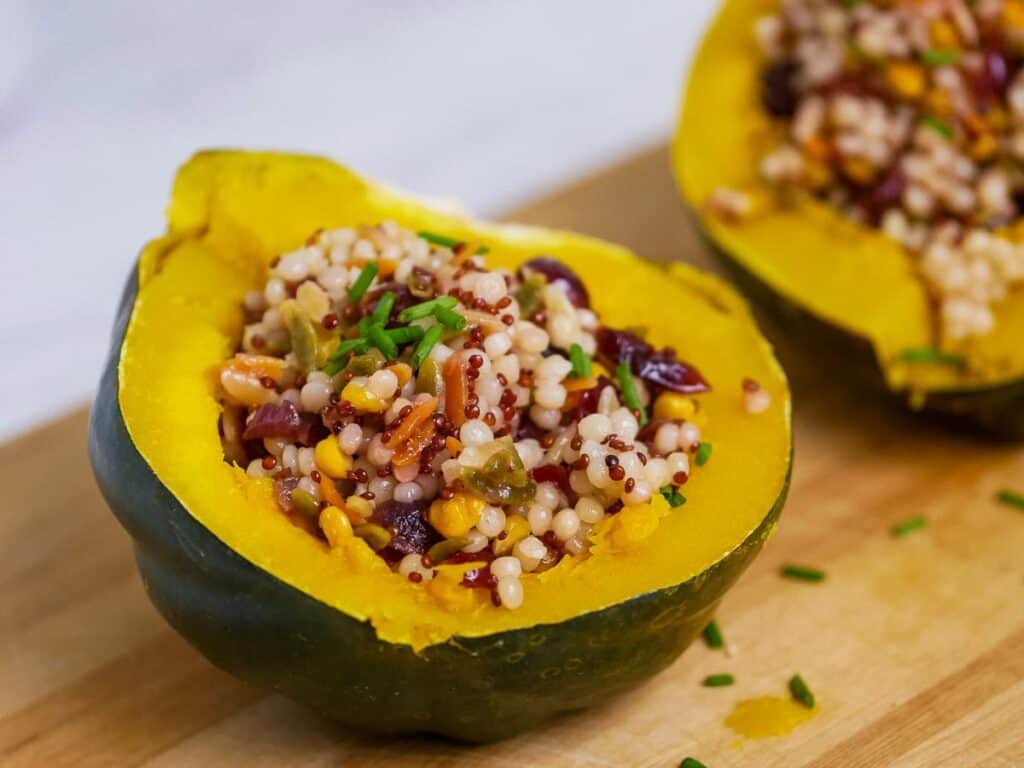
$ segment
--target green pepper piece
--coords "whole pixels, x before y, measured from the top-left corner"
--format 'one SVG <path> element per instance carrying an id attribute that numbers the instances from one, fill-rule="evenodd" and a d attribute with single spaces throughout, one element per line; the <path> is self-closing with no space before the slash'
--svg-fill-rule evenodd
<path id="1" fill-rule="evenodd" d="M 468 469 L 463 471 L 463 481 L 468 488 L 494 505 L 523 504 L 533 499 L 536 492 L 536 486 L 530 478 L 515 448 L 510 443 L 491 455 L 480 469 Z"/>
<path id="2" fill-rule="evenodd" d="M 312 322 L 308 316 L 294 300 L 287 300 L 281 304 L 279 310 L 291 340 L 291 350 L 295 356 L 299 369 L 307 373 L 317 368 L 318 338 Z"/>
<path id="3" fill-rule="evenodd" d="M 382 352 L 376 348 L 372 348 L 363 354 L 353 356 L 349 361 L 345 370 L 353 374 L 353 376 L 369 376 L 386 365 L 386 360 Z"/>
<path id="4" fill-rule="evenodd" d="M 362 539 L 375 551 L 382 549 L 390 543 L 392 536 L 388 530 L 379 525 L 371 523 L 367 523 L 355 527 L 353 531 L 354 535 Z"/>
<path id="5" fill-rule="evenodd" d="M 292 490 L 291 497 L 291 506 L 294 511 L 308 518 L 314 518 L 318 517 L 320 510 L 318 501 L 310 494 L 302 489 L 297 488 Z"/>
<path id="6" fill-rule="evenodd" d="M 526 319 L 535 313 L 540 306 L 543 288 L 547 283 L 546 278 L 537 272 L 528 275 L 514 295 L 519 306 L 521 318 Z"/>
<path id="7" fill-rule="evenodd" d="M 442 376 L 441 367 L 433 358 L 429 358 L 420 366 L 417 375 L 415 388 L 417 393 L 426 393 L 432 395 L 436 395 L 441 391 L 442 383 Z"/>
<path id="8" fill-rule="evenodd" d="M 469 544 L 469 539 L 465 536 L 457 536 L 451 538 L 445 539 L 433 545 L 427 552 L 427 557 L 432 565 L 436 565 L 450 558 Z"/>

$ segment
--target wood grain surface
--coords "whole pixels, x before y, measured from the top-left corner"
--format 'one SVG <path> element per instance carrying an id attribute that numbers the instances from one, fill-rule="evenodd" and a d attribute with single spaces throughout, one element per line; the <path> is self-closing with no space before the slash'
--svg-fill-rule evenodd
<path id="1" fill-rule="evenodd" d="M 378 740 L 347 732 L 274 695 L 265 694 L 215 669 L 169 629 L 147 602 L 134 567 L 130 542 L 107 511 L 94 485 L 86 458 L 84 409 L 0 447 L 0 482 L 4 499 L 0 533 L 0 765 L 9 766 L 391 766 L 675 766 L 689 754 L 713 768 L 731 766 L 1024 768 L 1024 514 L 991 501 L 1001 487 L 1024 489 L 1024 448 L 978 442 L 941 431 L 854 389 L 775 337 L 796 398 L 796 460 L 792 491 L 778 534 L 724 602 L 719 617 L 733 654 L 695 647 L 649 684 L 623 697 L 511 741 L 473 748 L 433 739 Z M 574 228 L 623 242 L 652 258 L 708 262 L 675 196 L 660 146 L 514 213 L 512 219 Z M 815 691 L 819 704 L 815 717 L 785 736 L 757 739 L 742 737 L 724 723 L 738 701 L 768 695 L 786 697 L 786 680 L 798 671 Z M 777 568 L 789 560 L 821 567 L 829 574 L 821 585 L 782 580 Z M 891 524 L 916 513 L 927 516 L 928 527 L 898 539 L 889 535 Z M 711 689 L 699 685 L 705 675 L 727 671 L 737 676 L 734 687 Z"/>

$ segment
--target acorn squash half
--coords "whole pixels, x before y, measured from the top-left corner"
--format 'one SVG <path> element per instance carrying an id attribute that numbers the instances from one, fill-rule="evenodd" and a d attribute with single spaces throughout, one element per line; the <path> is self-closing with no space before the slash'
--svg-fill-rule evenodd
<path id="1" fill-rule="evenodd" d="M 808 196 L 798 196 L 781 206 L 776 198 L 758 199 L 758 210 L 740 222 L 728 223 L 706 212 L 706 200 L 717 187 L 752 189 L 758 185 L 758 160 L 780 135 L 761 105 L 761 60 L 752 30 L 755 19 L 778 8 L 778 0 L 726 0 L 702 41 L 691 69 L 672 146 L 672 166 L 683 197 L 700 228 L 740 286 L 750 297 L 776 314 L 787 332 L 814 345 L 815 353 L 825 353 L 841 374 L 867 380 L 954 425 L 977 429 L 997 437 L 1024 439 L 1024 291 L 1018 290 L 996 306 L 996 329 L 955 350 L 969 362 L 963 369 L 946 364 L 906 363 L 901 356 L 904 350 L 936 347 L 934 312 L 927 292 L 903 248 L 873 228 L 851 222 L 825 203 Z"/>
<path id="2" fill-rule="evenodd" d="M 352 727 L 379 732 L 434 732 L 469 741 L 490 741 L 530 728 L 555 714 L 603 701 L 666 667 L 705 625 L 720 598 L 758 551 L 775 526 L 787 488 L 791 457 L 790 405 L 785 377 L 738 295 L 722 283 L 687 266 L 658 267 L 616 246 L 578 235 L 512 225 L 487 224 L 435 210 L 320 158 L 261 153 L 205 152 L 182 167 L 174 188 L 167 234 L 147 244 L 125 290 L 90 427 L 90 455 L 99 485 L 116 515 L 132 536 L 146 590 L 165 618 L 213 662 L 240 677 L 282 692 Z M 526 603 L 515 611 L 482 604 L 467 612 L 432 598 L 423 588 L 392 572 L 357 538 L 349 550 L 332 550 L 279 512 L 269 483 L 224 462 L 217 428 L 219 411 L 210 370 L 234 351 L 244 322 L 240 302 L 246 290 L 260 284 L 274 255 L 298 245 L 315 229 L 387 220 L 484 243 L 492 263 L 510 266 L 541 252 L 562 259 L 587 279 L 596 308 L 609 323 L 648 325 L 652 342 L 673 345 L 702 368 L 714 391 L 701 396 L 715 457 L 686 485 L 689 502 L 665 516 L 655 534 L 628 549 L 563 560 L 559 566 L 524 582 Z M 740 381 L 750 375 L 772 394 L 773 407 L 756 417 L 743 411 Z"/>

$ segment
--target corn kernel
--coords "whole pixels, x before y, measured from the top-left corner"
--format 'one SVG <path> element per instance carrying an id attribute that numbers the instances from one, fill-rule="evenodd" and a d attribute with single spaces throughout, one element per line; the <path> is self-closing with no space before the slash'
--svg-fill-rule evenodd
<path id="1" fill-rule="evenodd" d="M 992 157 L 998 149 L 998 144 L 994 137 L 989 133 L 985 133 L 978 136 L 972 144 L 970 148 L 970 153 L 973 159 L 984 161 Z"/>
<path id="2" fill-rule="evenodd" d="M 916 98 L 924 92 L 925 84 L 924 70 L 919 66 L 909 62 L 896 61 L 889 66 L 887 75 L 889 84 L 894 91 L 905 98 Z"/>
<path id="3" fill-rule="evenodd" d="M 344 540 L 351 537 L 353 533 L 352 524 L 348 517 L 342 510 L 335 506 L 327 506 L 320 512 L 319 524 L 329 543 L 333 547 L 337 546 Z"/>
<path id="4" fill-rule="evenodd" d="M 357 524 L 361 524 L 367 520 L 371 515 L 373 511 L 369 501 L 357 495 L 351 495 L 345 501 L 345 509 L 351 520 Z"/>
<path id="5" fill-rule="evenodd" d="M 351 457 L 341 451 L 338 441 L 333 434 L 316 443 L 314 456 L 316 465 L 321 471 L 331 477 L 336 479 L 345 477 L 351 469 L 353 463 Z"/>
<path id="6" fill-rule="evenodd" d="M 397 378 L 399 387 L 403 386 L 408 382 L 412 375 L 412 369 L 408 364 L 399 362 L 386 367 L 387 369 L 393 372 Z"/>
<path id="7" fill-rule="evenodd" d="M 948 94 L 944 89 L 938 88 L 933 88 L 927 93 L 926 100 L 932 112 L 941 117 L 948 116 L 952 113 L 952 104 Z"/>
<path id="8" fill-rule="evenodd" d="M 1005 0 L 1002 11 L 1002 22 L 1008 29 L 1024 29 L 1024 2 L 1021 0 Z"/>
<path id="9" fill-rule="evenodd" d="M 485 505 L 484 500 L 476 496 L 465 493 L 458 493 L 448 500 L 438 499 L 432 503 L 428 513 L 429 521 L 434 528 L 447 538 L 466 535 L 479 521 L 481 511 Z"/>
<path id="10" fill-rule="evenodd" d="M 664 392 L 655 399 L 654 408 L 654 417 L 674 420 L 689 420 L 696 411 L 696 405 L 690 397 L 674 392 Z"/>
<path id="11" fill-rule="evenodd" d="M 861 158 L 851 157 L 845 159 L 842 164 L 844 172 L 848 177 L 854 181 L 861 183 L 868 183 L 875 177 L 876 169 L 869 162 Z"/>
<path id="12" fill-rule="evenodd" d="M 812 189 L 820 189 L 827 186 L 833 182 L 833 174 L 829 165 L 818 160 L 809 159 L 805 161 L 803 173 L 805 179 Z"/>
<path id="13" fill-rule="evenodd" d="M 349 382 L 344 388 L 341 394 L 341 399 L 351 403 L 359 412 L 370 412 L 379 413 L 385 411 L 388 404 L 364 387 L 354 382 Z"/>
<path id="14" fill-rule="evenodd" d="M 506 518 L 504 529 L 507 536 L 503 539 L 494 540 L 493 548 L 495 555 L 503 555 L 511 552 L 515 545 L 531 534 L 531 528 L 529 523 L 523 516 L 510 514 Z"/>
<path id="15" fill-rule="evenodd" d="M 930 26 L 929 33 L 931 43 L 934 48 L 946 50 L 958 48 L 960 44 L 959 36 L 954 26 L 948 19 L 943 18 L 935 20 Z"/>

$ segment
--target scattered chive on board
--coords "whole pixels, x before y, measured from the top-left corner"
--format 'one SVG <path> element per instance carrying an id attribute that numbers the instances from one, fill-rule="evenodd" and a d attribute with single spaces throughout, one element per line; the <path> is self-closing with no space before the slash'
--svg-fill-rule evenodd
<path id="1" fill-rule="evenodd" d="M 690 757 L 685 757 L 679 765 L 679 768 L 707 768 L 707 766 L 694 758 Z"/>
<path id="2" fill-rule="evenodd" d="M 570 348 L 569 353 L 569 357 L 572 367 L 571 372 L 571 376 L 575 378 L 584 378 L 591 375 L 591 360 L 578 343 L 573 343 Z"/>
<path id="3" fill-rule="evenodd" d="M 926 347 L 920 348 L 910 348 L 902 350 L 899 354 L 899 358 L 902 362 L 909 363 L 933 363 L 949 365 L 957 367 L 962 367 L 966 365 L 966 360 L 963 356 L 947 352 L 939 349 Z"/>
<path id="4" fill-rule="evenodd" d="M 453 248 L 464 241 L 448 236 L 426 230 L 417 231 L 417 235 L 424 240 L 435 245 L 444 247 Z M 478 254 L 485 254 L 489 252 L 489 248 L 485 246 L 481 246 L 477 251 Z"/>
<path id="5" fill-rule="evenodd" d="M 624 402 L 629 409 L 638 413 L 638 424 L 642 427 L 648 422 L 647 416 L 639 397 L 633 377 L 631 369 L 628 363 L 619 363 L 616 368 L 616 375 L 619 382 Z"/>
<path id="6" fill-rule="evenodd" d="M 712 443 L 701 441 L 696 452 L 695 459 L 697 466 L 704 466 L 710 458 L 712 453 Z"/>
<path id="7" fill-rule="evenodd" d="M 924 528 L 927 524 L 926 518 L 922 515 L 918 515 L 896 523 L 890 528 L 890 532 L 893 537 L 901 537 L 911 532 Z"/>
<path id="8" fill-rule="evenodd" d="M 735 681 L 733 674 L 723 673 L 721 674 L 715 674 L 707 676 L 701 684 L 705 687 L 725 687 L 733 685 Z"/>
<path id="9" fill-rule="evenodd" d="M 368 262 L 360 272 L 356 279 L 350 287 L 348 293 L 348 298 L 354 302 L 358 301 L 363 297 L 379 270 L 379 265 L 375 262 Z"/>
<path id="10" fill-rule="evenodd" d="M 821 569 L 793 564 L 785 564 L 780 570 L 780 575 L 786 578 L 816 583 L 824 581 L 826 574 Z"/>
<path id="11" fill-rule="evenodd" d="M 1019 493 L 1009 490 L 1000 490 L 996 496 L 996 500 L 1002 504 L 1024 510 L 1024 494 Z"/>
<path id="12" fill-rule="evenodd" d="M 702 633 L 705 642 L 708 647 L 714 649 L 724 648 L 724 639 L 716 620 L 711 620 L 705 627 Z"/>
<path id="13" fill-rule="evenodd" d="M 794 675 L 789 681 L 788 686 L 792 697 L 799 703 L 809 709 L 813 709 L 815 705 L 815 699 L 813 694 L 803 679 L 800 675 Z"/>

